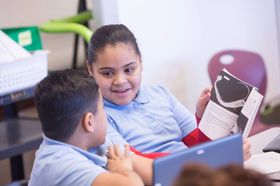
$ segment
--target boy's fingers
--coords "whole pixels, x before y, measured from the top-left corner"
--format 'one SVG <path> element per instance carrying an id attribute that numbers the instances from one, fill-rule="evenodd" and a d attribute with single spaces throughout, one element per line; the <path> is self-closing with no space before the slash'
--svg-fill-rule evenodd
<path id="1" fill-rule="evenodd" d="M 128 144 L 125 144 L 125 149 L 124 154 L 126 157 L 130 155 L 130 149 Z"/>
<path id="2" fill-rule="evenodd" d="M 118 156 L 122 155 L 121 150 L 119 145 L 114 145 L 115 152 L 116 156 Z"/>
<path id="3" fill-rule="evenodd" d="M 115 159 L 119 157 L 129 157 L 131 155 L 130 148 L 128 144 L 124 145 L 124 149 L 122 149 L 119 145 L 115 144 L 117 145 L 109 146 L 108 150 L 107 157 L 111 159 Z"/>
<path id="4" fill-rule="evenodd" d="M 114 147 L 110 145 L 108 149 L 108 155 L 107 153 L 108 158 L 112 158 L 110 159 L 116 158 L 116 156 L 115 152 Z"/>

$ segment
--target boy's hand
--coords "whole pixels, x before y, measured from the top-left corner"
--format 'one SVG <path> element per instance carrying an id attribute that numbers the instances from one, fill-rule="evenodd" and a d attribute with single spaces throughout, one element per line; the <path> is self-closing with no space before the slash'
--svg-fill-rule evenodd
<path id="1" fill-rule="evenodd" d="M 244 161 L 248 160 L 251 156 L 251 151 L 250 153 L 251 147 L 251 145 L 248 139 L 244 139 L 243 142 L 243 155 Z"/>
<path id="2" fill-rule="evenodd" d="M 206 107 L 210 99 L 211 94 L 210 94 L 212 87 L 208 87 L 204 89 L 201 94 L 196 105 L 196 113 L 197 117 L 201 119 L 202 117 Z"/>
<path id="3" fill-rule="evenodd" d="M 133 171 L 133 166 L 130 153 L 129 146 L 127 145 L 125 145 L 125 149 L 123 150 L 121 150 L 119 145 L 115 145 L 109 147 L 107 155 L 108 159 L 107 168 L 109 171 L 117 173 L 121 173 L 127 171 Z"/>

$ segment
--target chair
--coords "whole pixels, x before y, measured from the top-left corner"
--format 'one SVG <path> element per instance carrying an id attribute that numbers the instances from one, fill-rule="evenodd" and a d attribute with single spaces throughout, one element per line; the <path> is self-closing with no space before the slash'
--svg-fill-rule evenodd
<path id="1" fill-rule="evenodd" d="M 262 58 L 259 54 L 253 52 L 238 50 L 226 50 L 216 53 L 210 60 L 208 67 L 208 71 L 212 84 L 215 82 L 217 76 L 221 69 L 225 68 L 231 73 L 241 79 L 254 86 L 258 88 L 260 93 L 265 97 L 267 82 L 267 73 L 266 68 L 264 62 Z M 260 111 L 258 111 L 257 115 L 254 122 L 253 126 L 249 135 L 253 135 L 262 131 L 269 128 L 273 127 L 280 126 L 279 124 L 267 124 L 263 123 L 260 119 Z"/>

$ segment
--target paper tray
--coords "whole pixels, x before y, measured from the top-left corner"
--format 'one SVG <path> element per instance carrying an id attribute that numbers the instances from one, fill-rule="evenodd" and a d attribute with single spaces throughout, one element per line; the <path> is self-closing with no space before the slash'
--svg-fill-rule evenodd
<path id="1" fill-rule="evenodd" d="M 48 51 L 41 50 L 39 51 L 35 51 L 32 56 L 32 57 L 24 59 L 2 64 L 0 64 L 0 96 L 6 95 L 11 93 L 35 86 L 37 83 L 47 75 L 47 57 Z"/>

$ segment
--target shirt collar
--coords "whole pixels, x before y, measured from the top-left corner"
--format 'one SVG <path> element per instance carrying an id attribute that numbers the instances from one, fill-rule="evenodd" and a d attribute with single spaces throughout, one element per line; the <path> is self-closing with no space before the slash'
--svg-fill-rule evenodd
<path id="1" fill-rule="evenodd" d="M 62 145 L 70 148 L 76 151 L 81 154 L 82 154 L 89 159 L 93 161 L 97 164 L 103 167 L 105 167 L 106 166 L 107 158 L 96 154 L 94 152 L 92 149 L 94 149 L 93 147 L 90 151 L 86 151 L 78 147 L 74 146 L 70 144 L 59 141 L 49 138 L 43 134 L 43 145 Z M 99 147 L 94 147 L 97 148 Z"/>
<path id="2" fill-rule="evenodd" d="M 104 105 L 108 107 L 120 109 L 129 107 L 133 105 L 133 102 L 140 103 L 140 104 L 144 104 L 149 103 L 149 101 L 147 97 L 143 92 L 144 91 L 140 90 L 139 91 L 136 96 L 136 97 L 133 101 L 126 105 L 118 105 L 104 98 Z"/>
<path id="3" fill-rule="evenodd" d="M 135 99 L 133 100 L 140 103 L 143 104 L 149 103 L 148 97 L 144 94 L 142 89 L 140 90 L 139 91 Z"/>

